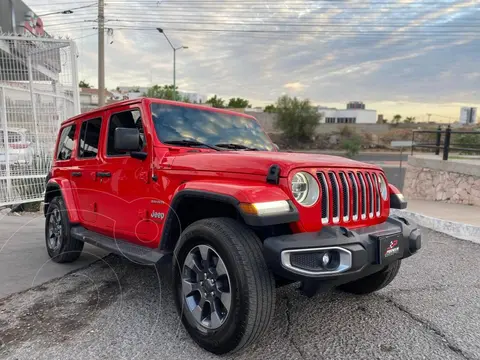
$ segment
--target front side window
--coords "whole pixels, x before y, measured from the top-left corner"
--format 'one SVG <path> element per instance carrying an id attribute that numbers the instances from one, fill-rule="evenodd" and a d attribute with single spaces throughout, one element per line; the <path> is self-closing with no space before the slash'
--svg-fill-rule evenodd
<path id="1" fill-rule="evenodd" d="M 212 146 L 219 146 L 235 149 L 247 148 L 253 150 L 270 151 L 274 151 L 274 146 L 258 123 L 253 119 L 237 115 L 225 114 L 201 109 L 170 105 L 164 104 L 154 103 L 151 105 L 152 117 L 158 139 L 163 143 L 187 141 L 195 141 Z"/>
<path id="2" fill-rule="evenodd" d="M 83 122 L 81 127 L 79 139 L 79 147 L 78 154 L 79 158 L 95 158 L 98 153 L 98 148 L 100 136 L 101 125 L 102 121 L 100 117 L 96 119 L 88 120 Z"/>
<path id="3" fill-rule="evenodd" d="M 71 125 L 64 128 L 61 133 L 56 156 L 57 160 L 67 160 L 71 158 L 73 148 L 75 131 L 76 127 L 75 125 Z"/>
<path id="4" fill-rule="evenodd" d="M 112 156 L 126 155 L 129 153 L 115 150 L 114 145 L 114 139 L 115 129 L 119 127 L 126 128 L 138 128 L 140 135 L 140 150 L 144 149 L 146 145 L 142 121 L 141 114 L 138 109 L 135 109 L 113 114 L 110 118 L 108 130 L 107 149 L 107 155 Z"/>

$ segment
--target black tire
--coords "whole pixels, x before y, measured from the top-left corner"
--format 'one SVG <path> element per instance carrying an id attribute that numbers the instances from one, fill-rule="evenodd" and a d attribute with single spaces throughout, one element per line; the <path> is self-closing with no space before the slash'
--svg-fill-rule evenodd
<path id="1" fill-rule="evenodd" d="M 401 260 L 397 260 L 389 265 L 381 271 L 355 281 L 341 285 L 339 289 L 345 292 L 360 295 L 370 294 L 383 288 L 390 284 L 397 275 L 401 265 Z"/>
<path id="2" fill-rule="evenodd" d="M 78 259 L 83 249 L 84 243 L 71 237 L 70 232 L 71 227 L 66 208 L 62 197 L 57 195 L 50 203 L 46 214 L 45 231 L 45 236 L 47 252 L 53 262 L 64 263 L 72 262 Z M 52 222 L 55 222 L 58 216 L 59 216 L 61 228 L 59 228 L 57 233 L 59 236 L 55 246 L 53 246 L 50 240 L 51 236 L 51 232 Z"/>
<path id="3" fill-rule="evenodd" d="M 273 317 L 275 302 L 275 281 L 265 262 L 262 251 L 262 244 L 258 237 L 248 228 L 230 218 L 213 218 L 200 220 L 187 227 L 181 235 L 175 249 L 173 261 L 173 291 L 177 309 L 181 317 L 182 323 L 194 341 L 203 348 L 215 354 L 221 354 L 237 352 L 245 348 L 258 339 L 268 328 Z M 187 307 L 181 284 L 182 280 L 181 275 L 186 257 L 194 248 L 205 245 L 212 248 L 222 259 L 229 277 L 231 297 L 231 305 L 223 323 L 219 328 L 213 330 L 196 323 Z"/>

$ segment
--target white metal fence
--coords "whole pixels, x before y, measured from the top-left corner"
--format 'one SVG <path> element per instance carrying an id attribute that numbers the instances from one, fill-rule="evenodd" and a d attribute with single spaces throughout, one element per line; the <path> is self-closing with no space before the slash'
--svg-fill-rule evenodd
<path id="1" fill-rule="evenodd" d="M 74 41 L 43 38 L 10 36 L 0 34 L 0 206 L 41 200 L 45 185 L 45 178 L 51 166 L 53 151 L 59 126 L 62 121 L 80 112 L 76 49 Z"/>

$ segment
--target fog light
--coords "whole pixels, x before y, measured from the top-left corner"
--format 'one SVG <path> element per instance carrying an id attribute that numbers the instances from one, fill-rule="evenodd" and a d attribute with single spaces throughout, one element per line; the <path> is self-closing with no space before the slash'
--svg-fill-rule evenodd
<path id="1" fill-rule="evenodd" d="M 322 265 L 323 267 L 327 267 L 329 265 L 331 258 L 328 252 L 326 253 L 322 256 Z"/>

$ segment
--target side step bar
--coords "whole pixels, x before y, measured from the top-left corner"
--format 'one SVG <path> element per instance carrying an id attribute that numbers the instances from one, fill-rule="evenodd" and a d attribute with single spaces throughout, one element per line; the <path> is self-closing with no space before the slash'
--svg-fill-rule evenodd
<path id="1" fill-rule="evenodd" d="M 76 239 L 88 243 L 126 258 L 132 261 L 144 264 L 158 264 L 165 255 L 170 255 L 170 253 L 164 252 L 158 249 L 154 249 L 134 244 L 121 239 L 117 239 L 110 237 L 88 230 L 81 226 L 75 226 L 71 228 L 71 236 Z"/>

